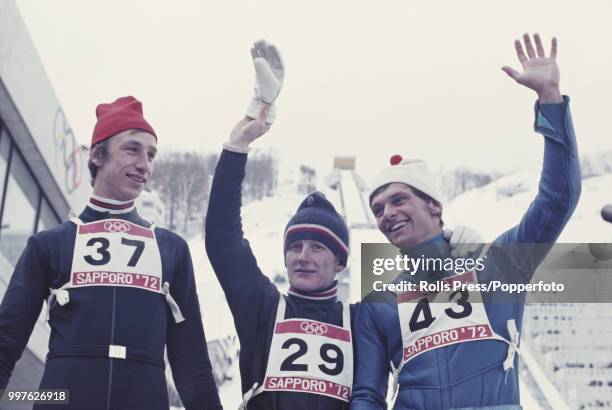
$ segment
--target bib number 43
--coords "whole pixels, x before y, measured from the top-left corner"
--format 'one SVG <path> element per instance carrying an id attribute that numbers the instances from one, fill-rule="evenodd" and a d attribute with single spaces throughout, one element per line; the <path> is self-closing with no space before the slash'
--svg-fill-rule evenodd
<path id="1" fill-rule="evenodd" d="M 409 324 L 410 331 L 413 332 L 424 329 L 430 326 L 436 319 L 432 314 L 431 308 L 428 298 L 423 298 L 418 301 L 410 319 Z M 458 307 L 450 307 L 443 310 L 444 314 L 453 319 L 460 319 L 469 316 L 472 312 L 472 305 L 468 302 L 469 292 L 465 291 L 455 291 L 449 295 L 449 301 L 452 301 L 455 296 L 459 294 L 460 296 L 455 302 Z"/>

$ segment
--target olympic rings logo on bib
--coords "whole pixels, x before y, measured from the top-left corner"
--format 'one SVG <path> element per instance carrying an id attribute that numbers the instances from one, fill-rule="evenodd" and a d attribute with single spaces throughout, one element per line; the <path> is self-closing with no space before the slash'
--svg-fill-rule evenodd
<path id="1" fill-rule="evenodd" d="M 129 223 L 125 222 L 115 221 L 109 221 L 104 223 L 104 229 L 109 232 L 129 232 L 131 228 Z"/>
<path id="2" fill-rule="evenodd" d="M 327 333 L 328 329 L 328 328 L 325 324 L 319 323 L 313 322 L 315 323 L 307 322 L 301 322 L 300 325 L 300 329 L 306 333 L 309 334 L 323 335 Z"/>

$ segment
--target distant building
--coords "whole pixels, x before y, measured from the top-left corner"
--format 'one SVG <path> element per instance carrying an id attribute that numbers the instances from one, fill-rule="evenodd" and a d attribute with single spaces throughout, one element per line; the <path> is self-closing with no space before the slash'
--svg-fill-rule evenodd
<path id="1" fill-rule="evenodd" d="M 16 263 L 30 236 L 42 230 L 48 229 L 66 220 L 71 209 L 80 213 L 91 192 L 90 180 L 87 164 L 89 151 L 78 143 L 45 71 L 25 25 L 13 0 L 1 0 L 0 5 L 0 299 L 4 296 Z M 8 388 L 36 389 L 41 379 L 47 352 L 50 329 L 45 320 L 45 304 L 27 346 L 13 372 Z M 163 207 L 155 194 L 146 193 L 140 201 L 140 207 L 145 217 L 161 225 L 163 221 Z M 169 382 L 170 399 L 177 405 L 177 394 Z M 30 409 L 31 404 L 21 406 L 15 405 L 10 409 Z M 0 410 L 5 410 L 4 406 L 0 404 Z"/>
<path id="2" fill-rule="evenodd" d="M 88 152 L 78 143 L 46 74 L 25 26 L 13 0 L 0 1 L 0 93 L 0 298 L 4 295 L 16 263 L 29 237 L 36 232 L 53 227 L 66 219 L 71 209 L 79 210 L 89 196 L 90 188 L 87 166 Z M 49 327 L 44 320 L 44 306 L 26 349 L 17 364 L 8 388 L 36 388 L 40 380 L 48 347 Z"/>

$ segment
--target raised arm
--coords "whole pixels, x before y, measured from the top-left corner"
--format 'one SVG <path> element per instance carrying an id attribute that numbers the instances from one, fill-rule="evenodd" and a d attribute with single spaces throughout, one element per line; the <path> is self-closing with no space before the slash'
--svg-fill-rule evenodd
<path id="1" fill-rule="evenodd" d="M 242 184 L 245 174 L 245 168 L 250 144 L 269 130 L 270 126 L 268 117 L 273 101 L 268 99 L 270 95 L 277 96 L 268 88 L 279 86 L 269 76 L 275 76 L 272 66 L 278 66 L 280 60 L 279 53 L 273 45 L 261 41 L 256 43 L 252 53 L 257 74 L 256 95 L 245 118 L 239 121 L 233 129 L 221 155 L 213 178 L 205 227 L 206 238 L 205 242 L 208 255 L 216 275 L 224 291 L 233 316 L 240 340 L 252 336 L 263 326 L 256 320 L 267 316 L 259 314 L 262 309 L 275 307 L 278 298 L 278 290 L 261 271 L 242 230 L 241 213 Z M 252 108 L 260 107 L 256 117 L 252 118 Z"/>
<path id="2" fill-rule="evenodd" d="M 266 316 L 258 314 L 264 303 L 264 298 L 269 298 L 278 293 L 275 287 L 261 271 L 249 244 L 244 236 L 241 218 L 242 182 L 244 178 L 247 154 L 236 151 L 241 146 L 248 147 L 235 138 L 231 138 L 221 154 L 213 178 L 205 224 L 205 243 L 208 256 L 217 277 L 223 289 L 234 318 L 239 337 L 251 335 L 259 327 L 256 318 Z M 266 110 L 262 110 L 262 116 L 259 120 L 244 119 L 235 127 L 233 131 L 253 131 L 262 135 L 268 126 L 264 123 Z"/>
<path id="3" fill-rule="evenodd" d="M 560 73 L 556 62 L 557 48 L 557 40 L 552 38 L 550 55 L 546 57 L 539 35 L 534 34 L 535 50 L 529 37 L 526 33 L 523 38 L 527 56 L 520 41 L 516 40 L 515 45 L 517 56 L 523 67 L 522 73 L 506 66 L 502 68 L 506 73 L 520 84 L 535 91 L 539 97 L 535 107 L 535 130 L 545 136 L 544 158 L 538 193 L 518 225 L 498 237 L 495 242 L 502 245 L 506 249 L 514 264 L 529 279 L 556 240 L 576 207 L 581 192 L 581 180 L 579 160 L 573 126 L 569 108 L 569 98 L 561 95 L 559 88 Z M 515 244 L 544 244 L 539 246 L 512 246 Z"/>

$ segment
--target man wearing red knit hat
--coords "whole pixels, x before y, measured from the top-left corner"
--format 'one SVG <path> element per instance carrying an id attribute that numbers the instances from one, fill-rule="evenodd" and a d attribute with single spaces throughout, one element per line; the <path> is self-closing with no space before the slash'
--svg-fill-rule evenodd
<path id="1" fill-rule="evenodd" d="M 96 107 L 97 120 L 92 137 L 89 166 L 92 179 L 93 193 L 83 213 L 50 230 L 32 236 L 16 267 L 0 308 L 0 389 L 5 388 L 15 364 L 23 351 L 46 298 L 51 333 L 48 354 L 40 389 L 68 389 L 68 403 L 51 405 L 53 409 L 120 409 L 165 410 L 169 408 L 165 371 L 164 353 L 166 349 L 177 389 L 186 409 L 221 409 L 204 336 L 190 253 L 185 241 L 174 233 L 154 226 L 140 217 L 134 207 L 134 202 L 152 174 L 157 142 L 155 131 L 144 118 L 141 103 L 131 95 Z M 47 407 L 38 403 L 34 409 Z"/>

